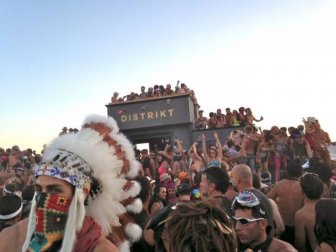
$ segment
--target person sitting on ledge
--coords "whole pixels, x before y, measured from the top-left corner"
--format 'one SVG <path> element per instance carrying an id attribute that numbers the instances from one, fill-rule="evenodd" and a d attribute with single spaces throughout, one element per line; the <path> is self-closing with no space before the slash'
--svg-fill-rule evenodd
<path id="1" fill-rule="evenodd" d="M 112 98 L 111 96 L 111 101 L 112 105 L 113 103 L 117 103 L 119 101 L 118 98 L 119 93 L 118 92 L 114 92 Z"/>
<path id="2" fill-rule="evenodd" d="M 203 116 L 203 112 L 204 112 L 203 110 L 199 110 L 199 115 L 195 123 L 195 125 L 196 129 L 203 130 L 205 130 L 207 126 L 208 122 L 207 118 Z"/>
<path id="3" fill-rule="evenodd" d="M 141 86 L 141 92 L 139 96 L 140 96 L 140 99 L 145 99 L 147 95 L 145 91 L 145 86 Z"/>
<path id="4" fill-rule="evenodd" d="M 174 93 L 174 92 L 171 87 L 171 84 L 167 84 L 165 90 L 164 95 L 173 95 Z"/>

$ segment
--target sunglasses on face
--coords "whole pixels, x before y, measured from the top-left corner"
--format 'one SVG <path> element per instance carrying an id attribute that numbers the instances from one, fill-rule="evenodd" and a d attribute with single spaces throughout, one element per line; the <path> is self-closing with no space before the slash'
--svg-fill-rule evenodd
<path id="1" fill-rule="evenodd" d="M 237 222 L 238 222 L 243 225 L 247 225 L 253 222 L 255 222 L 263 219 L 265 218 L 258 218 L 250 219 L 242 217 L 237 217 L 233 216 L 233 219 Z"/>

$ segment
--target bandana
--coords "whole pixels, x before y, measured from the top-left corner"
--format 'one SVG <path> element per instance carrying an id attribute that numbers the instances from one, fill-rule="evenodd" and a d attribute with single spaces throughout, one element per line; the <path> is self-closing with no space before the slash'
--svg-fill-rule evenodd
<path id="1" fill-rule="evenodd" d="M 54 245 L 59 245 L 61 240 L 62 240 L 67 219 L 69 207 L 71 203 L 71 199 L 61 196 L 55 194 L 41 193 L 36 196 L 36 222 L 35 231 L 29 245 L 27 252 L 38 251 L 49 251 L 56 247 Z"/>

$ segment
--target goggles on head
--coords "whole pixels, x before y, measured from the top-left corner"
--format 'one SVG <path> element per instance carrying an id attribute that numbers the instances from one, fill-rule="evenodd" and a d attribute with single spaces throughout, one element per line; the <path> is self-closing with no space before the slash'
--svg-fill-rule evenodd
<path id="1" fill-rule="evenodd" d="M 251 192 L 246 191 L 241 193 L 236 197 L 235 198 L 233 202 L 233 206 L 236 203 L 241 204 L 239 205 L 243 206 L 247 207 L 252 208 L 256 206 L 260 205 L 260 202 L 258 198 Z"/>

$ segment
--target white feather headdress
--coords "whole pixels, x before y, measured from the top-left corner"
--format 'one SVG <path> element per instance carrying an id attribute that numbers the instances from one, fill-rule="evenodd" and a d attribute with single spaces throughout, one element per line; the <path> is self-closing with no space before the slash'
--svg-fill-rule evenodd
<path id="1" fill-rule="evenodd" d="M 41 163 L 36 168 L 34 176 L 47 175 L 62 179 L 75 186 L 75 193 L 70 208 L 64 236 L 61 251 L 72 251 L 76 239 L 75 235 L 82 227 L 85 215 L 93 217 L 97 223 L 101 225 L 103 234 L 115 243 L 121 251 L 129 251 L 129 242 L 137 241 L 141 236 L 142 229 L 130 218 L 127 212 L 139 213 L 142 209 L 142 201 L 135 198 L 141 189 L 140 184 L 130 179 L 138 175 L 140 164 L 135 158 L 133 147 L 127 138 L 121 133 L 114 119 L 93 115 L 85 119 L 81 130 L 76 134 L 63 135 L 53 141 L 46 149 Z M 26 239 L 22 252 L 26 250 L 35 228 L 35 211 L 36 202 L 33 202 Z M 87 184 L 90 188 L 89 195 L 85 200 Z"/>

